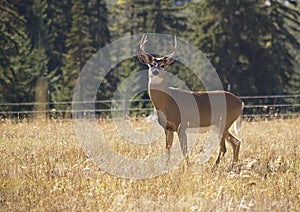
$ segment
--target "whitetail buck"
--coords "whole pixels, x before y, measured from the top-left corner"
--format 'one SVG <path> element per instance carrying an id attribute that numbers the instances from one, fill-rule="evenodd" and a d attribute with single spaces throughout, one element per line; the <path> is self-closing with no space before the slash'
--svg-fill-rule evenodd
<path id="1" fill-rule="evenodd" d="M 232 124 L 241 116 L 243 108 L 243 102 L 232 93 L 224 91 L 195 92 L 187 91 L 175 88 L 169 87 L 167 83 L 167 73 L 166 71 L 167 67 L 175 62 L 175 54 L 177 46 L 177 41 L 175 36 L 174 43 L 174 51 L 169 55 L 164 56 L 161 58 L 157 58 L 145 52 L 144 47 L 147 40 L 146 34 L 144 35 L 140 43 L 140 52 L 138 53 L 138 57 L 141 62 L 148 65 L 149 69 L 149 77 L 148 90 L 150 98 L 156 109 L 159 123 L 164 129 L 166 137 L 166 148 L 170 158 L 170 149 L 173 143 L 174 132 L 177 132 L 184 157 L 187 157 L 187 139 L 186 128 L 209 127 L 213 125 L 218 126 L 222 128 L 220 136 L 221 137 L 219 154 L 215 164 L 217 165 L 226 152 L 225 139 L 230 143 L 233 149 L 233 162 L 237 162 L 239 153 L 240 144 L 240 140 L 235 137 L 229 130 Z M 220 110 L 214 110 L 214 115 L 211 100 L 218 103 L 218 100 L 223 98 L 224 101 L 220 104 L 216 106 Z M 191 107 L 191 105 L 196 105 L 196 107 Z"/>

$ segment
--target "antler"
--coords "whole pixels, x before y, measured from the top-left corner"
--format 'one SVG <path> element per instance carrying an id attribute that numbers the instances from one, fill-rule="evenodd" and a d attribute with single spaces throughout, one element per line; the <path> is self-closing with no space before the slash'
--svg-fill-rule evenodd
<path id="1" fill-rule="evenodd" d="M 174 40 L 174 46 L 170 41 L 170 43 L 173 47 L 173 52 L 170 54 L 166 56 L 168 57 L 173 57 L 175 55 L 177 47 L 177 39 L 175 35 Z"/>
<path id="2" fill-rule="evenodd" d="M 148 35 L 144 34 L 140 43 L 140 48 L 141 52 L 139 53 L 143 54 L 147 54 L 149 53 L 145 52 L 145 49 L 144 51 L 145 44 L 148 40 L 147 41 L 147 36 Z M 170 43 L 173 47 L 173 52 L 170 54 L 166 56 L 168 57 L 173 57 L 175 55 L 177 47 L 177 39 L 175 35 L 174 40 L 174 46 L 170 41 Z"/>
<path id="3" fill-rule="evenodd" d="M 145 44 L 148 40 L 147 41 L 147 36 L 148 35 L 144 34 L 140 43 L 140 49 L 142 54 L 147 54 L 144 49 L 145 45 Z"/>
<path id="4" fill-rule="evenodd" d="M 147 43 L 147 36 L 148 35 L 144 34 L 140 43 L 140 51 L 137 55 L 140 61 L 145 64 L 149 64 L 153 61 L 154 57 L 151 55 L 145 52 L 144 48 L 145 46 L 146 41 Z"/>

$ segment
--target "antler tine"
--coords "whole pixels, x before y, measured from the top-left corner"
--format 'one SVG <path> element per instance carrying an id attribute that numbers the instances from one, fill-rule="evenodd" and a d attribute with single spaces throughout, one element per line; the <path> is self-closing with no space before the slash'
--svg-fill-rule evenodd
<path id="1" fill-rule="evenodd" d="M 177 39 L 175 34 L 174 41 L 174 45 L 170 42 L 173 47 L 173 52 L 169 55 L 167 56 L 171 57 L 175 55 L 177 47 Z"/>
<path id="2" fill-rule="evenodd" d="M 148 35 L 144 34 L 140 43 L 140 50 L 144 53 L 146 53 L 144 49 L 145 44 L 147 41 L 147 36 Z"/>

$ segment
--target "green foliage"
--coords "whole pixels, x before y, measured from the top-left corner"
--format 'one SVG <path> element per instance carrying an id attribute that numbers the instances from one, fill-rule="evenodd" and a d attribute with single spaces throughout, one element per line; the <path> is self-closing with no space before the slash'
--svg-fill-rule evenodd
<path id="1" fill-rule="evenodd" d="M 25 19 L 23 16 L 19 16 L 17 12 L 17 8 L 9 5 L 7 1 L 1 0 L 0 14 L 1 18 L 0 47 L 0 62 L 1 60 L 0 69 L 0 102 L 32 102 L 34 94 L 33 93 L 34 82 L 38 73 L 34 71 L 31 71 L 40 65 L 35 62 L 37 54 L 37 52 L 33 50 L 28 36 L 26 32 L 26 28 L 24 27 Z M 27 107 L 15 105 L 10 107 L 6 106 L 1 107 L 1 110 L 15 110 L 32 109 Z"/>
<path id="2" fill-rule="evenodd" d="M 22 39 L 24 36 L 24 32 L 21 31 L 23 25 L 25 21 L 23 16 L 18 16 L 17 12 L 15 7 L 11 6 L 6 0 L 0 0 L 0 35 L 0 64 L 1 68 L 9 67 L 10 65 L 10 61 L 11 57 L 15 55 L 19 48 L 21 44 L 18 39 Z"/>
<path id="3" fill-rule="evenodd" d="M 112 9 L 111 22 L 110 28 L 113 35 L 117 38 L 126 35 L 133 35 L 141 33 L 162 33 L 175 35 L 179 35 L 187 29 L 185 13 L 181 13 L 184 8 L 185 10 L 185 6 L 173 6 L 174 1 L 172 0 L 163 1 L 157 0 L 129 0 L 117 3 Z M 145 66 L 140 63 L 136 57 L 125 61 L 115 68 L 114 75 L 118 82 L 120 82 L 127 77 L 136 72 L 145 69 Z M 138 98 L 149 98 L 147 92 L 140 93 Z M 132 103 L 131 107 L 138 107 L 137 102 Z M 149 107 L 148 103 L 142 103 L 144 107 Z M 176 67 L 182 70 L 182 66 L 177 64 Z"/>
<path id="4" fill-rule="evenodd" d="M 48 47 L 47 51 L 49 56 L 48 70 L 52 70 L 52 74 L 49 78 L 53 79 L 53 83 L 56 83 L 61 73 L 60 69 L 63 65 L 63 58 L 67 51 L 66 44 L 67 32 L 69 32 L 71 28 L 71 22 L 72 18 L 71 13 L 71 8 L 72 6 L 70 0 L 63 0 L 59 1 L 53 0 L 48 0 L 48 7 L 46 8 L 48 23 L 47 29 L 50 35 L 52 35 L 48 37 Z"/>
<path id="5" fill-rule="evenodd" d="M 114 34 L 118 36 L 127 34 L 131 35 L 141 33 L 165 33 L 169 34 L 178 35 L 187 29 L 186 18 L 182 10 L 186 7 L 182 6 L 172 6 L 173 0 L 160 1 L 160 0 L 130 0 L 117 4 L 112 10 L 112 17 L 111 15 L 112 23 L 112 27 L 111 29 Z"/>
<path id="6" fill-rule="evenodd" d="M 119 1 L 107 8 L 105 0 L 30 0 L 26 1 L 16 0 L 0 0 L 0 102 L 33 102 L 37 78 L 44 77 L 49 81 L 50 101 L 55 102 L 72 100 L 72 94 L 76 80 L 81 70 L 91 56 L 99 49 L 114 40 L 122 37 L 142 33 L 163 33 L 177 36 L 188 40 L 205 53 L 215 67 L 225 88 L 230 84 L 233 92 L 241 95 L 299 93 L 300 85 L 300 33 L 299 6 L 295 0 L 284 1 L 270 0 L 246 1 L 226 0 L 205 0 L 195 3 L 191 1 L 157 0 L 135 0 Z M 102 100 L 111 98 L 122 81 L 132 74 L 145 68 L 138 62 L 137 58 L 131 58 L 116 66 L 105 78 L 97 94 L 97 99 Z M 169 70 L 181 79 L 193 90 L 203 90 L 202 86 L 191 70 L 179 63 L 175 63 Z M 20 106 L 8 108 L 3 106 L 0 110 L 22 110 L 33 109 Z M 116 58 L 124 52 L 111 52 Z M 147 93 L 142 93 L 138 98 L 148 98 Z M 101 109 L 109 105 L 99 105 Z M 89 89 L 87 85 L 81 89 Z M 63 106 L 57 110 L 67 108 Z"/>
<path id="7" fill-rule="evenodd" d="M 66 47 L 68 51 L 64 58 L 64 65 L 62 68 L 62 79 L 64 86 L 69 88 L 68 92 L 62 94 L 66 100 L 71 101 L 72 97 L 72 90 L 74 87 L 79 74 L 84 65 L 88 59 L 92 54 L 94 50 L 92 46 L 92 40 L 88 31 L 88 19 L 84 12 L 85 6 L 81 0 L 73 1 L 73 5 L 71 10 L 72 16 L 72 22 L 71 29 L 69 33 L 67 33 L 66 43 Z"/>
<path id="8" fill-rule="evenodd" d="M 97 49 L 103 46 L 110 41 L 110 36 L 107 24 L 107 10 L 103 1 L 90 1 L 72 0 L 71 17 L 71 24 L 70 31 L 66 34 L 65 47 L 67 51 L 62 60 L 63 64 L 61 68 L 61 77 L 59 82 L 55 88 L 55 90 L 52 95 L 53 100 L 58 102 L 61 101 L 72 101 L 72 93 L 79 74 L 83 67 L 91 56 L 95 53 Z"/>
<path id="9" fill-rule="evenodd" d="M 292 34 L 293 30 L 299 37 L 299 11 L 278 1 L 269 1 L 271 5 L 267 5 L 264 1 L 239 1 L 231 0 L 227 1 L 215 0 L 213 1 L 206 1 L 193 5 L 192 23 L 193 29 L 190 38 L 204 52 L 205 52 L 216 68 L 225 87 L 230 84 L 233 91 L 239 94 L 275 94 L 284 93 L 290 82 L 292 73 L 295 71 L 293 63 L 294 59 L 291 55 L 290 49 L 293 48 L 299 53 L 299 42 L 296 38 L 296 34 Z M 288 24 L 287 20 L 293 22 L 294 28 L 287 29 Z"/>
<path id="10" fill-rule="evenodd" d="M 104 0 L 91 0 L 86 2 L 85 10 L 85 14 L 88 18 L 88 30 L 92 40 L 92 46 L 96 49 L 98 49 L 102 47 L 106 44 L 110 42 L 110 32 L 108 26 L 108 10 L 107 8 Z"/>

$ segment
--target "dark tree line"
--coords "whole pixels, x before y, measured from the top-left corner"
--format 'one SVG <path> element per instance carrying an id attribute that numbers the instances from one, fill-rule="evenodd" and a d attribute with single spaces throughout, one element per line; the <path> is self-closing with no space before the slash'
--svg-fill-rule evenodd
<path id="1" fill-rule="evenodd" d="M 133 0 L 121 1 L 108 7 L 105 0 L 30 0 L 26 1 L 16 0 L 0 0 L 0 102 L 33 102 L 37 83 L 41 79 L 49 81 L 49 102 L 72 101 L 72 92 L 78 76 L 82 68 L 89 58 L 99 49 L 112 41 L 127 35 L 133 35 L 147 32 L 173 34 L 184 39 L 200 49 L 209 59 L 216 69 L 223 83 L 225 89 L 229 88 L 238 95 L 254 95 L 299 93 L 300 85 L 300 22 L 299 18 L 300 11 L 296 1 L 264 0 L 210 0 L 194 1 L 154 0 Z M 132 58 L 121 63 L 106 77 L 104 90 L 99 90 L 98 99 L 106 99 L 112 96 L 119 82 L 133 72 L 140 70 L 141 66 L 136 58 Z M 196 80 L 182 65 L 176 64 L 177 69 L 176 73 L 194 90 L 201 89 L 201 85 Z M 1 110 L 12 109 L 23 110 L 24 106 L 18 108 L 12 108 L 2 107 Z"/>

